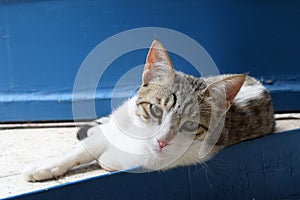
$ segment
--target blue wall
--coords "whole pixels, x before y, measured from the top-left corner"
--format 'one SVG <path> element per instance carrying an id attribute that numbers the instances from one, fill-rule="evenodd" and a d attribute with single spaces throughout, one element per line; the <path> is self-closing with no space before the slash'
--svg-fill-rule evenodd
<path id="1" fill-rule="evenodd" d="M 299 111 L 300 69 L 299 49 L 300 43 L 300 3 L 296 1 L 195 1 L 133 1 L 125 3 L 121 1 L 72 0 L 74 1 L 0 0 L 0 121 L 57 120 L 72 120 L 72 90 L 77 71 L 85 57 L 96 45 L 119 32 L 134 28 L 151 26 L 168 28 L 184 33 L 199 42 L 211 56 L 222 73 L 239 73 L 250 72 L 250 75 L 267 80 L 272 80 L 273 84 L 268 86 L 272 93 L 277 111 Z M 128 58 L 121 58 L 112 65 L 110 70 L 103 78 L 99 91 L 103 88 L 111 88 L 122 74 L 120 69 L 124 66 L 135 66 L 144 62 L 147 51 L 140 50 L 131 54 Z M 105 98 L 96 99 L 98 116 L 110 113 L 110 102 L 109 95 Z"/>

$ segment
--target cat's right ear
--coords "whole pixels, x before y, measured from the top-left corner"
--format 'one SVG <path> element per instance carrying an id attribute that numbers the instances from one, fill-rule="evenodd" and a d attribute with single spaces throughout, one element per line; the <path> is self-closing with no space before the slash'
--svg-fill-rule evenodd
<path id="1" fill-rule="evenodd" d="M 143 84 L 147 84 L 152 81 L 158 81 L 161 83 L 166 83 L 172 79 L 173 79 L 175 73 L 174 70 L 172 62 L 167 52 L 167 51 L 160 42 L 156 39 L 152 42 L 152 43 L 147 56 L 146 63 L 144 68 L 143 77 Z"/>
<path id="2" fill-rule="evenodd" d="M 241 74 L 237 75 L 233 75 L 213 83 L 208 86 L 205 91 L 205 95 L 208 97 L 213 97 L 216 105 L 219 109 L 223 109 L 224 108 L 226 112 L 230 107 L 231 106 L 234 99 L 240 90 L 246 79 L 247 75 L 248 74 Z"/>

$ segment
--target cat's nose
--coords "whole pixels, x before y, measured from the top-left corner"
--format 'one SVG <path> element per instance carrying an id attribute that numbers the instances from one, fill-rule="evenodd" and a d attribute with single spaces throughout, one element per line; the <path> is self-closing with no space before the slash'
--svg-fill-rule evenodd
<path id="1" fill-rule="evenodd" d="M 169 143 L 169 142 L 164 140 L 158 139 L 157 140 L 159 144 L 160 148 L 161 149 L 168 145 Z"/>

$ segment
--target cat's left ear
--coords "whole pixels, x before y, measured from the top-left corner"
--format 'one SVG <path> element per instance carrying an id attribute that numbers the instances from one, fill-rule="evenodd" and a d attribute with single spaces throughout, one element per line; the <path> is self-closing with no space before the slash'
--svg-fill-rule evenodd
<path id="1" fill-rule="evenodd" d="M 172 62 L 167 52 L 167 51 L 160 42 L 156 39 L 155 39 L 152 44 L 149 50 L 146 61 L 143 74 L 143 84 L 146 84 L 154 80 L 158 81 L 162 83 L 166 83 L 167 82 L 173 78 L 175 73 L 174 70 Z"/>
<path id="2" fill-rule="evenodd" d="M 231 76 L 215 82 L 211 84 L 206 88 L 205 93 L 206 96 L 214 97 L 215 99 L 215 103 L 216 101 L 219 107 L 225 108 L 226 112 L 230 107 L 234 99 L 240 90 L 246 79 L 247 75 L 248 74 L 241 74 L 239 75 L 233 75 Z"/>

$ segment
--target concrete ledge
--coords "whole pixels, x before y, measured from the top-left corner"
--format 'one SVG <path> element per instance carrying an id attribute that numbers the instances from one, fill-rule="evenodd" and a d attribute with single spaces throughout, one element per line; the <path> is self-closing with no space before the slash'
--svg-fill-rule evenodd
<path id="1" fill-rule="evenodd" d="M 93 199 L 97 198 L 114 199 L 120 197 L 127 199 L 131 198 L 152 199 L 162 198 L 169 199 L 276 199 L 299 193 L 300 184 L 300 148 L 299 144 L 300 138 L 300 125 L 299 114 L 294 115 L 277 115 L 277 129 L 279 133 L 234 145 L 225 149 L 205 165 L 200 165 L 180 168 L 164 172 L 156 172 L 141 174 L 137 174 L 122 172 L 109 173 L 101 169 L 97 165 L 93 164 L 72 170 L 63 177 L 57 180 L 38 183 L 29 183 L 24 180 L 21 174 L 22 167 L 27 163 L 56 155 L 71 148 L 77 142 L 75 135 L 77 127 L 27 128 L 0 130 L 0 164 L 0 198 L 23 199 Z"/>

